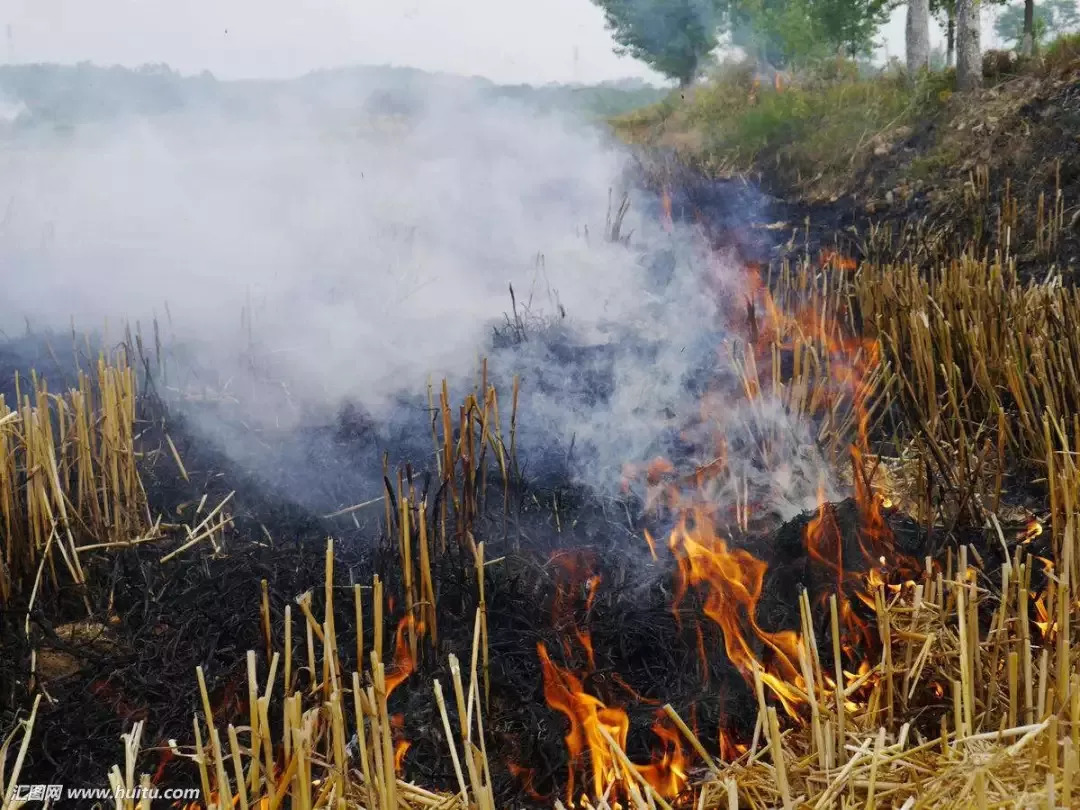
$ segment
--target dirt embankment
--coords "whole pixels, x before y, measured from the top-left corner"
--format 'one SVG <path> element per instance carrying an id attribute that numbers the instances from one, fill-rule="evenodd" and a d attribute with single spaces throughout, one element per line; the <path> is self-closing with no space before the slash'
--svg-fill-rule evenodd
<path id="1" fill-rule="evenodd" d="M 620 135 L 631 142 L 673 157 L 683 168 L 710 179 L 742 178 L 760 187 L 799 220 L 842 231 L 852 255 L 888 263 L 941 261 L 961 247 L 978 254 L 998 252 L 1015 258 L 1021 275 L 1043 281 L 1056 267 L 1066 279 L 1080 262 L 1080 62 L 1054 69 L 989 79 L 987 88 L 969 97 L 952 93 L 949 75 L 933 76 L 918 88 L 906 88 L 895 78 L 834 78 L 783 89 L 743 88 L 738 77 L 728 77 L 615 123 Z"/>

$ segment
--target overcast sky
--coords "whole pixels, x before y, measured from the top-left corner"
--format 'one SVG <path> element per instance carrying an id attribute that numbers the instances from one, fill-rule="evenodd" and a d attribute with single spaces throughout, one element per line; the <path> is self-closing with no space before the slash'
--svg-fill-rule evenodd
<path id="1" fill-rule="evenodd" d="M 163 62 L 187 74 L 208 69 L 220 78 L 291 77 L 314 69 L 353 64 L 393 64 L 486 77 L 500 82 L 597 81 L 627 77 L 655 78 L 642 64 L 615 56 L 599 10 L 587 0 L 265 0 L 0 0 L 0 32 L 6 37 L 0 55 L 5 62 L 91 62 L 132 66 Z M 902 55 L 904 27 L 902 7 L 882 32 L 891 55 Z"/>

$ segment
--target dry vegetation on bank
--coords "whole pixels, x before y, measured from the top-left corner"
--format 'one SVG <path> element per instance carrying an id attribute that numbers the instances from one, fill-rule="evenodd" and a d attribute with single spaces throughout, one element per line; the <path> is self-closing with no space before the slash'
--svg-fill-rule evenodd
<path id="1" fill-rule="evenodd" d="M 953 71 L 934 72 L 911 84 L 900 71 L 886 67 L 874 76 L 861 75 L 855 65 L 841 60 L 781 78 L 780 89 L 756 82 L 752 66 L 725 65 L 710 79 L 682 93 L 674 93 L 663 102 L 614 119 L 612 125 L 623 140 L 644 146 L 673 150 L 680 160 L 714 176 L 742 174 L 762 179 L 778 193 L 819 201 L 851 196 L 863 203 L 877 202 L 880 210 L 886 190 L 905 198 L 917 193 L 945 194 L 954 182 L 962 183 L 976 166 L 991 166 L 994 174 L 1049 185 L 1053 160 L 1073 156 L 1073 144 L 1062 138 L 1062 131 L 1075 131 L 1072 97 L 1080 59 L 1077 35 L 1068 35 L 1050 44 L 1038 59 L 1025 63 L 998 51 L 986 52 L 986 89 L 970 97 L 953 94 Z"/>

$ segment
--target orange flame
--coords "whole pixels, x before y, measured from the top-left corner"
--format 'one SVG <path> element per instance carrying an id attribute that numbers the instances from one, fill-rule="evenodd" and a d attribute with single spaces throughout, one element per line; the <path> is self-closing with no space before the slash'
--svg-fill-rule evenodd
<path id="1" fill-rule="evenodd" d="M 665 231 L 671 231 L 673 226 L 672 205 L 672 200 L 669 192 L 666 188 L 662 191 L 661 198 L 661 205 L 662 209 L 661 224 Z"/>
<path id="2" fill-rule="evenodd" d="M 208 808 L 221 806 L 221 795 L 216 786 L 206 798 L 183 804 L 179 801 L 172 802 L 171 807 L 181 810 L 208 810 Z M 268 785 L 275 789 L 280 787 L 279 781 L 282 775 L 283 767 L 280 759 L 275 763 L 273 775 L 267 779 Z M 271 810 L 272 800 L 269 796 L 265 796 L 257 801 L 249 800 L 249 807 L 253 810 Z M 232 806 L 237 806 L 239 801 L 239 794 L 233 794 Z M 321 781 L 317 779 L 312 782 L 313 787 L 319 785 Z"/>
<path id="3" fill-rule="evenodd" d="M 535 770 L 511 761 L 507 761 L 507 768 L 513 778 L 520 784 L 522 788 L 529 797 L 536 800 L 541 801 L 547 798 L 538 792 L 534 786 Z"/>
<path id="4" fill-rule="evenodd" d="M 1040 594 L 1034 604 L 1035 610 L 1038 618 L 1033 623 L 1039 628 L 1041 636 L 1044 642 L 1052 641 L 1056 634 L 1057 626 L 1057 622 L 1050 617 L 1045 602 L 1045 594 Z"/>
<path id="5" fill-rule="evenodd" d="M 567 799 L 571 803 L 575 788 L 575 773 L 585 768 L 586 781 L 591 783 L 594 798 L 599 797 L 612 785 L 625 785 L 632 779 L 645 778 L 662 797 L 676 796 L 686 783 L 686 760 L 677 737 L 665 736 L 667 728 L 656 732 L 664 744 L 649 766 L 632 766 L 637 774 L 627 772 L 625 764 L 612 750 L 612 743 L 624 751 L 630 724 L 628 715 L 620 708 L 607 706 L 602 700 L 586 692 L 582 677 L 552 662 L 545 643 L 539 642 L 537 648 L 542 667 L 545 700 L 549 706 L 565 715 L 571 724 L 565 739 L 570 759 L 568 768 Z M 590 632 L 576 623 L 573 611 L 578 596 L 584 593 L 586 614 L 594 605 L 602 579 L 597 575 L 584 575 L 591 567 L 592 557 L 586 553 L 558 554 L 551 560 L 560 574 L 552 611 L 556 628 L 570 624 L 571 634 L 561 641 L 567 658 L 571 657 L 570 637 L 576 638 L 586 653 L 587 674 L 595 671 L 595 657 Z M 648 702 L 615 673 L 611 678 L 640 702 Z M 526 790 L 531 790 L 532 772 L 515 766 L 524 777 Z"/>
<path id="6" fill-rule="evenodd" d="M 729 549 L 726 542 L 719 537 L 712 519 L 702 510 L 694 510 L 691 524 L 686 513 L 670 535 L 669 545 L 677 560 L 680 575 L 674 602 L 676 612 L 691 586 L 701 586 L 705 594 L 704 613 L 722 629 L 728 659 L 751 684 L 754 666 L 761 668 L 763 680 L 778 697 L 789 715 L 796 716 L 795 705 L 804 702 L 802 678 L 794 662 L 798 660 L 798 635 L 790 631 L 768 632 L 757 623 L 756 613 L 767 565 L 742 549 Z M 744 630 L 745 625 L 772 653 L 770 661 L 764 667 L 755 654 Z"/>
<path id="7" fill-rule="evenodd" d="M 638 772 L 662 797 L 671 798 L 679 795 L 688 782 L 688 761 L 683 749 L 682 742 L 679 732 L 665 724 L 663 712 L 659 712 L 657 720 L 652 727 L 652 731 L 661 739 L 662 746 L 659 752 L 654 752 L 653 761 L 649 765 L 637 767 Z"/>
<path id="8" fill-rule="evenodd" d="M 722 727 L 719 732 L 719 749 L 721 759 L 726 762 L 730 762 L 737 759 L 749 749 L 745 744 L 738 743 L 734 740 L 730 732 Z"/>
<path id="9" fill-rule="evenodd" d="M 395 632 L 395 649 L 393 667 L 386 675 L 386 694 L 387 698 L 415 671 L 416 665 L 406 635 L 408 628 L 416 626 L 418 635 L 423 636 L 423 623 L 416 621 L 411 613 L 400 621 Z"/>
<path id="10" fill-rule="evenodd" d="M 750 355 L 740 376 L 745 397 L 755 399 L 777 388 L 773 376 L 778 352 L 790 352 L 816 375 L 815 388 L 802 407 L 833 420 L 833 414 L 852 414 L 855 436 L 850 448 L 858 523 L 853 539 L 863 559 L 847 559 L 835 508 L 827 504 L 824 484 L 819 493 L 819 507 L 804 529 L 804 541 L 811 560 L 834 576 L 840 614 L 847 630 L 842 647 L 858 674 L 860 695 L 876 682 L 866 655 L 881 643 L 875 625 L 858 615 L 864 605 L 875 608 L 874 596 L 879 589 L 900 590 L 895 573 L 906 569 L 908 581 L 921 567 L 914 561 L 896 558 L 894 536 L 889 520 L 890 499 L 875 490 L 871 433 L 871 374 L 880 363 L 877 340 L 851 337 L 844 325 L 850 312 L 842 308 L 832 316 L 820 290 L 793 302 L 798 290 L 775 299 L 758 267 L 746 266 L 744 297 L 727 295 L 719 303 L 731 323 L 748 322 Z M 751 684 L 756 672 L 792 718 L 807 701 L 799 660 L 800 636 L 792 631 L 770 631 L 761 627 L 756 616 L 768 564 L 748 552 L 732 546 L 712 505 L 706 487 L 728 470 L 726 448 L 718 438 L 716 460 L 680 477 L 671 462 L 661 458 L 631 470 L 646 487 L 645 505 L 671 508 L 680 517 L 667 542 L 678 566 L 673 610 L 677 621 L 681 619 L 679 607 L 692 588 L 702 600 L 704 614 L 721 629 L 727 658 Z M 587 726 L 607 721 L 616 729 L 624 728 L 625 712 L 608 709 L 599 699 L 585 694 L 580 682 L 562 681 L 562 693 L 555 689 L 555 676 L 561 672 L 542 651 L 547 702 L 571 718 L 571 731 L 566 740 L 573 756 L 592 755 Z M 836 251 L 821 252 L 821 267 L 841 271 L 856 271 L 857 261 Z M 710 420 L 730 404 L 730 396 L 703 397 L 703 421 Z M 606 746 L 599 746 L 592 762 L 594 789 L 604 787 Z M 748 491 L 736 503 L 736 524 L 746 530 L 751 503 Z M 739 746 L 721 729 L 720 750 L 725 759 L 738 756 Z M 700 624 L 694 623 L 698 655 L 706 664 L 705 638 Z M 658 553 L 654 537 L 646 532 L 644 536 L 654 560 Z M 750 93 L 755 102 L 761 83 L 755 79 Z M 781 75 L 774 75 L 774 89 L 783 90 Z M 670 215 L 670 196 L 665 192 L 662 202 Z M 826 677 L 823 688 L 840 688 Z"/>
<path id="11" fill-rule="evenodd" d="M 403 713 L 396 713 L 390 716 L 391 735 L 394 742 L 394 765 L 395 773 L 401 774 L 404 763 L 405 755 L 411 746 L 411 742 L 404 738 L 404 734 L 405 718 Z"/>
<path id="12" fill-rule="evenodd" d="M 833 510 L 828 505 L 824 489 L 824 482 L 819 487 L 817 512 L 804 529 L 803 536 L 805 546 L 811 558 L 820 564 L 833 569 L 836 573 L 838 586 L 843 583 L 844 571 L 841 539 Z"/>
<path id="13" fill-rule="evenodd" d="M 654 561 L 659 559 L 658 558 L 655 541 L 648 529 L 644 529 L 644 536 L 650 551 L 651 556 Z"/>
<path id="14" fill-rule="evenodd" d="M 1028 523 L 1024 531 L 1020 533 L 1019 538 L 1023 544 L 1028 544 L 1043 533 L 1043 526 L 1039 520 L 1032 518 Z"/>
<path id="15" fill-rule="evenodd" d="M 405 756 L 412 744 L 408 740 L 402 739 L 395 742 L 394 761 L 395 774 L 401 775 L 404 764 Z"/>
<path id="16" fill-rule="evenodd" d="M 594 798 L 600 798 L 611 784 L 626 784 L 633 776 L 625 772 L 625 767 L 613 752 L 607 738 L 625 752 L 630 723 L 625 710 L 607 706 L 598 698 L 586 692 L 581 678 L 568 670 L 561 668 L 552 661 L 543 642 L 538 642 L 537 649 L 542 667 L 545 699 L 549 706 L 567 717 L 571 726 L 564 739 L 571 759 L 568 767 L 567 800 L 571 802 L 575 791 L 575 773 L 584 767 Z M 658 722 L 652 728 L 664 745 L 649 765 L 633 765 L 634 770 L 665 798 L 677 796 L 687 784 L 687 759 L 677 734 Z"/>
<path id="17" fill-rule="evenodd" d="M 836 251 L 830 250 L 823 250 L 820 255 L 820 263 L 823 268 L 830 266 L 839 270 L 855 270 L 857 267 L 857 261 Z"/>
<path id="18" fill-rule="evenodd" d="M 542 666 L 545 699 L 549 706 L 563 713 L 570 721 L 570 728 L 564 739 L 571 759 L 568 771 L 567 799 L 571 802 L 575 787 L 575 773 L 587 751 L 594 797 L 602 796 L 607 785 L 618 779 L 619 771 L 615 758 L 601 731 L 602 728 L 618 745 L 625 747 L 629 721 L 625 711 L 607 708 L 599 699 L 586 693 L 582 681 L 571 672 L 559 668 L 551 659 L 543 642 L 539 642 L 537 647 Z"/>

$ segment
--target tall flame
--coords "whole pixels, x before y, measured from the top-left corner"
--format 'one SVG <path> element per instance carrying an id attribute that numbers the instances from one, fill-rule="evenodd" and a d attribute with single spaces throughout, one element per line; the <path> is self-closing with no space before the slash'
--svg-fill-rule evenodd
<path id="1" fill-rule="evenodd" d="M 571 759 L 568 771 L 567 799 L 571 802 L 575 789 L 575 772 L 588 752 L 588 767 L 591 778 L 592 796 L 602 796 L 607 785 L 618 780 L 620 774 L 615 757 L 601 730 L 602 729 L 619 745 L 625 747 L 629 720 L 624 710 L 607 708 L 598 698 L 586 693 L 582 680 L 570 671 L 559 668 L 551 659 L 543 642 L 539 642 L 537 648 L 542 667 L 545 699 L 549 706 L 563 713 L 570 721 L 570 728 L 564 739 Z"/>
<path id="2" fill-rule="evenodd" d="M 385 676 L 386 692 L 387 701 L 394 691 L 409 678 L 416 668 L 416 661 L 412 653 L 407 636 L 408 629 L 414 628 L 418 637 L 422 637 L 425 631 L 424 621 L 415 619 L 414 614 L 409 614 L 398 623 L 395 634 L 395 647 L 393 667 Z M 391 727 L 394 744 L 394 770 L 400 775 L 404 765 L 405 756 L 411 744 L 404 736 L 404 715 L 399 713 L 391 716 Z"/>
<path id="3" fill-rule="evenodd" d="M 676 612 L 691 586 L 699 586 L 704 595 L 703 613 L 721 628 L 728 658 L 744 677 L 752 683 L 755 666 L 761 670 L 763 681 L 776 695 L 790 715 L 797 716 L 795 707 L 805 701 L 803 680 L 797 666 L 799 639 L 796 633 L 789 631 L 769 632 L 760 627 L 756 617 L 767 565 L 745 550 L 731 548 L 719 535 L 712 519 L 704 510 L 699 509 L 684 515 L 670 534 L 669 545 L 677 560 L 679 576 L 673 608 Z M 747 630 L 768 648 L 771 654 L 768 661 L 760 661 L 755 654 Z"/>
<path id="4" fill-rule="evenodd" d="M 653 763 L 645 766 L 636 766 L 640 775 L 664 798 L 671 798 L 679 795 L 688 783 L 688 762 L 683 750 L 680 733 L 666 724 L 663 712 L 658 712 L 657 720 L 652 727 L 652 731 L 661 741 L 661 747 L 658 754 L 654 753 Z"/>
<path id="5" fill-rule="evenodd" d="M 409 614 L 398 623 L 395 634 L 395 647 L 393 667 L 385 676 L 387 698 L 415 671 L 416 663 L 411 651 L 407 637 L 407 632 L 410 627 L 416 627 L 418 636 L 423 636 L 423 621 L 417 621 L 413 615 Z"/>
<path id="6" fill-rule="evenodd" d="M 564 739 L 570 756 L 566 795 L 570 803 L 575 792 L 575 775 L 580 768 L 585 770 L 592 796 L 599 799 L 612 784 L 625 784 L 636 777 L 626 772 L 624 765 L 612 750 L 611 742 L 625 751 L 630 724 L 628 714 L 623 709 L 607 706 L 598 698 L 586 692 L 582 679 L 572 672 L 559 666 L 552 661 L 543 642 L 538 642 L 537 649 L 542 667 L 545 701 L 568 718 L 570 726 Z M 649 765 L 632 765 L 638 777 L 646 780 L 661 797 L 670 798 L 677 796 L 688 783 L 688 761 L 678 734 L 658 721 L 652 729 L 661 740 L 661 747 Z"/>
<path id="7" fill-rule="evenodd" d="M 564 740 L 570 757 L 567 785 L 567 800 L 572 803 L 578 771 L 585 772 L 587 787 L 594 798 L 601 797 L 611 785 L 624 786 L 631 780 L 644 779 L 663 797 L 675 797 L 686 784 L 687 761 L 678 737 L 660 724 L 653 727 L 662 743 L 649 765 L 633 765 L 634 773 L 627 773 L 625 763 L 612 751 L 612 744 L 625 751 L 630 722 L 627 713 L 621 708 L 608 706 L 604 701 L 586 691 L 583 677 L 570 669 L 561 667 L 552 661 L 546 645 L 539 641 L 537 651 L 541 662 L 545 700 L 549 706 L 565 715 L 570 725 Z M 596 670 L 595 654 L 590 633 L 578 621 L 576 610 L 580 601 L 587 617 L 597 598 L 602 578 L 590 572 L 595 570 L 594 560 L 587 552 L 557 553 L 551 561 L 556 573 L 557 590 L 552 609 L 553 626 L 566 632 L 561 641 L 566 659 L 573 658 L 571 639 L 576 639 L 585 654 L 585 674 Z M 615 673 L 611 679 L 640 702 L 647 702 Z M 523 779 L 528 778 L 526 789 L 531 789 L 531 772 L 518 767 Z"/>
<path id="8" fill-rule="evenodd" d="M 814 376 L 812 395 L 801 397 L 799 407 L 809 415 L 826 416 L 836 430 L 850 424 L 856 433 L 850 446 L 858 522 L 857 537 L 863 560 L 845 560 L 844 545 L 834 509 L 827 504 L 823 480 L 817 510 L 805 528 L 803 537 L 810 559 L 833 574 L 841 616 L 848 631 L 844 646 L 849 652 L 873 648 L 877 629 L 858 615 L 852 599 L 873 605 L 872 591 L 888 581 L 883 566 L 896 564 L 893 536 L 885 511 L 891 504 L 872 488 L 874 469 L 868 475 L 866 461 L 871 459 L 871 396 L 875 388 L 872 372 L 879 366 L 879 347 L 875 340 L 849 337 L 843 324 L 847 305 L 824 290 L 791 290 L 784 300 L 774 298 L 758 267 L 747 264 L 744 289 L 751 350 L 741 377 L 743 393 L 749 399 L 761 398 L 766 391 L 777 391 L 777 352 L 792 352 Z M 748 681 L 756 670 L 790 716 L 797 717 L 797 708 L 806 701 L 799 657 L 800 636 L 792 631 L 766 631 L 755 617 L 768 564 L 746 551 L 733 547 L 720 526 L 706 487 L 730 470 L 722 436 L 717 441 L 716 460 L 680 478 L 670 462 L 658 460 L 637 471 L 646 486 L 646 506 L 665 505 L 679 516 L 667 542 L 679 566 L 674 609 L 679 620 L 679 606 L 692 588 L 703 597 L 703 613 L 721 629 L 728 658 Z M 752 504 L 744 485 L 736 481 L 735 524 L 745 532 Z M 843 272 L 857 269 L 856 260 L 832 250 L 821 254 L 821 266 Z M 703 419 L 714 418 L 730 405 L 730 392 L 702 398 Z M 655 539 L 648 533 L 645 538 L 654 560 L 657 556 Z M 700 658 L 705 656 L 700 626 L 695 623 Z"/>

